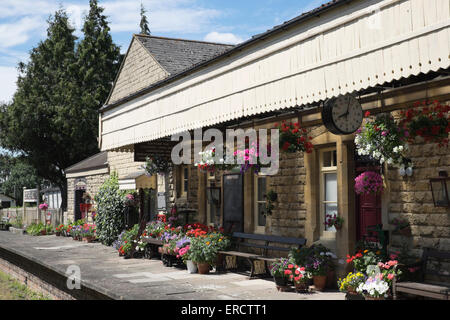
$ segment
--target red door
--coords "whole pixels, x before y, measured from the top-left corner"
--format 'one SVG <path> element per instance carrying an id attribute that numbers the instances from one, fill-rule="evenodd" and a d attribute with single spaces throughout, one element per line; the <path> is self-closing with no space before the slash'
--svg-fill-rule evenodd
<path id="1" fill-rule="evenodd" d="M 382 223 L 381 216 L 381 195 L 356 195 L 356 212 L 357 232 L 356 236 L 358 240 L 363 240 L 363 235 L 367 235 L 367 227 L 376 225 Z M 378 172 L 380 168 L 376 167 L 361 167 L 356 167 L 356 175 L 358 175 L 365 171 L 372 170 Z M 366 240 L 370 241 L 370 237 Z"/>

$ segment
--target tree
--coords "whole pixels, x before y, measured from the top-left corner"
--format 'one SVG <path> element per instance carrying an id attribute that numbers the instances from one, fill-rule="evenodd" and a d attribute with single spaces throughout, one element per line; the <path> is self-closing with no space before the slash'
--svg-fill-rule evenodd
<path id="1" fill-rule="evenodd" d="M 76 53 L 81 93 L 81 102 L 85 110 L 90 113 L 87 119 L 90 123 L 88 127 L 92 130 L 89 134 L 98 137 L 98 110 L 106 100 L 111 89 L 111 87 L 119 68 L 121 59 L 120 48 L 113 43 L 106 17 L 103 13 L 104 9 L 98 6 L 97 0 L 90 0 L 90 10 L 84 21 L 84 24 L 82 29 L 84 36 L 77 47 Z"/>
<path id="2" fill-rule="evenodd" d="M 96 137 L 92 130 L 90 118 L 98 115 L 91 115 L 89 110 L 82 106 L 80 96 L 80 91 L 77 80 L 77 66 L 74 52 L 76 38 L 73 34 L 74 30 L 69 24 L 67 14 L 63 9 L 59 9 L 48 20 L 47 38 L 30 51 L 29 63 L 19 63 L 20 74 L 17 83 L 17 90 L 14 95 L 12 104 L 3 107 L 0 116 L 0 145 L 9 150 L 22 153 L 30 164 L 35 168 L 37 175 L 50 181 L 60 188 L 62 195 L 62 207 L 66 208 L 67 198 L 67 189 L 64 169 L 92 154 L 98 150 Z"/>
<path id="3" fill-rule="evenodd" d="M 14 197 L 20 206 L 23 202 L 23 188 L 34 188 L 38 185 L 42 184 L 42 179 L 38 177 L 35 169 L 25 161 L 27 160 L 20 157 L 15 157 L 7 155 L 0 155 L 0 193 Z"/>
<path id="4" fill-rule="evenodd" d="M 141 17 L 140 26 L 141 30 L 140 32 L 141 34 L 150 35 L 150 30 L 148 25 L 148 21 L 146 15 L 145 16 L 146 11 L 142 3 L 141 4 L 141 8 L 140 13 Z"/>

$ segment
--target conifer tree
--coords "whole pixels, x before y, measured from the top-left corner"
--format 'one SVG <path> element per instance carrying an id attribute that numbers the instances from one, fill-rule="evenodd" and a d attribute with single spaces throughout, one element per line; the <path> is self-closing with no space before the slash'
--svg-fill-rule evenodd
<path id="1" fill-rule="evenodd" d="M 80 103 L 77 79 L 77 67 L 74 53 L 76 37 L 73 33 L 74 29 L 69 25 L 67 13 L 61 8 L 48 21 L 47 38 L 30 51 L 29 63 L 19 63 L 19 75 L 17 83 L 17 88 L 11 104 L 3 107 L 0 113 L 0 146 L 23 155 L 30 164 L 36 169 L 37 175 L 52 182 L 59 187 L 62 192 L 62 205 L 64 209 L 67 202 L 67 189 L 64 169 L 84 158 L 88 154 L 92 154 L 98 148 L 96 136 L 86 133 L 87 123 L 86 119 L 89 115 Z"/>
<path id="2" fill-rule="evenodd" d="M 121 57 L 120 48 L 113 43 L 108 24 L 107 17 L 103 14 L 104 8 L 99 6 L 97 0 L 90 0 L 90 10 L 84 21 L 83 30 L 84 37 L 79 44 L 76 52 L 81 92 L 81 99 L 84 106 L 93 115 L 88 119 L 91 121 L 90 128 L 95 131 L 90 133 L 97 136 L 98 132 L 98 109 L 105 103 L 111 88 L 120 64 Z"/>
<path id="3" fill-rule="evenodd" d="M 140 27 L 141 29 L 140 34 L 151 35 L 150 30 L 148 25 L 148 21 L 146 15 L 145 16 L 146 11 L 142 3 L 141 2 L 141 6 L 140 15 L 141 16 Z"/>

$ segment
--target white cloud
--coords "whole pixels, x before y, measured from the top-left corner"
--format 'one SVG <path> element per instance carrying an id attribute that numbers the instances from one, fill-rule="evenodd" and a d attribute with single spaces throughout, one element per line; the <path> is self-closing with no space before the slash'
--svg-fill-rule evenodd
<path id="1" fill-rule="evenodd" d="M 13 95 L 17 88 L 16 83 L 18 75 L 18 72 L 16 68 L 12 67 L 6 67 L 0 66 L 0 102 L 8 102 L 12 100 Z"/>
<path id="2" fill-rule="evenodd" d="M 8 48 L 16 46 L 27 42 L 33 34 L 37 31 L 42 29 L 46 25 L 37 17 L 25 17 L 13 23 L 0 24 L 0 48 Z"/>
<path id="3" fill-rule="evenodd" d="M 204 41 L 221 43 L 228 44 L 237 44 L 243 42 L 243 39 L 237 36 L 232 33 L 220 33 L 215 31 L 209 33 L 204 37 Z"/>

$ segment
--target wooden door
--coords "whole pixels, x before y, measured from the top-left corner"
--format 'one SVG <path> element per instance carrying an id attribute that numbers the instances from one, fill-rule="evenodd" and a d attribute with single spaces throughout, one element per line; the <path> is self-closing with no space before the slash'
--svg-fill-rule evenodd
<path id="1" fill-rule="evenodd" d="M 356 195 L 356 214 L 357 232 L 356 236 L 357 240 L 362 240 L 363 236 L 367 234 L 367 227 L 377 225 L 382 223 L 381 204 L 381 195 Z M 356 169 L 356 175 L 358 175 L 365 171 L 371 170 L 379 173 L 379 167 L 371 166 L 358 166 Z M 367 240 L 372 240 L 368 238 Z"/>

